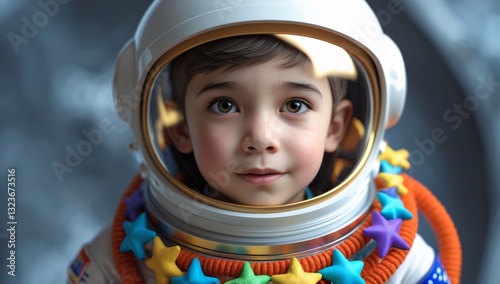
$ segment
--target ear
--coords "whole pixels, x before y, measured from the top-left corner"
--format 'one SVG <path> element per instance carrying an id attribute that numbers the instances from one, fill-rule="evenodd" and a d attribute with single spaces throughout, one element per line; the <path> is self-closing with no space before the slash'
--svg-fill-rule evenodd
<path id="1" fill-rule="evenodd" d="M 352 117 L 353 111 L 353 106 L 351 101 L 344 99 L 337 104 L 335 112 L 329 127 L 325 143 L 325 151 L 330 153 L 335 151 L 341 143 L 348 128 Z"/>
<path id="2" fill-rule="evenodd" d="M 193 151 L 193 149 L 186 121 L 182 119 L 174 125 L 167 127 L 166 130 L 169 139 L 176 148 L 182 153 L 187 154 Z M 173 108 L 177 110 L 176 104 L 171 103 L 168 107 L 172 109 Z"/>
<path id="3" fill-rule="evenodd" d="M 168 128 L 167 127 L 167 132 L 170 139 L 173 145 L 182 153 L 186 154 L 191 153 L 193 149 L 186 123 L 182 121 L 177 124 Z"/>

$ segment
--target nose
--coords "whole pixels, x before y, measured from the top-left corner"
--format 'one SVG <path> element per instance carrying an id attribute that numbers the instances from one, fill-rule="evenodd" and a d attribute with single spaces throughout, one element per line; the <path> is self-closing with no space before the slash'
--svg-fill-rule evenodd
<path id="1" fill-rule="evenodd" d="M 278 132 L 278 123 L 273 119 L 267 116 L 259 116 L 248 120 L 245 126 L 245 134 L 242 140 L 241 146 L 242 150 L 246 153 L 258 154 L 267 153 L 273 153 L 278 151 L 280 147 L 280 142 Z"/>

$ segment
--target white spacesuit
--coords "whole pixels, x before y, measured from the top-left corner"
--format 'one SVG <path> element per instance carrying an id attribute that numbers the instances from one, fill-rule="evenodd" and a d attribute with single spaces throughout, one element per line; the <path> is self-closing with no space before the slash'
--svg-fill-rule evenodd
<path id="1" fill-rule="evenodd" d="M 364 0 L 323 0 L 319 1 L 293 0 L 220 0 L 214 1 L 192 0 L 155 1 L 144 16 L 134 37 L 123 48 L 116 63 L 114 89 L 117 113 L 131 125 L 136 140 L 131 147 L 141 157 L 140 175 L 134 179 L 119 206 L 113 224 L 82 249 L 69 268 L 69 283 L 319 283 L 444 283 L 459 283 L 461 261 L 460 244 L 454 227 L 448 215 L 426 188 L 400 171 L 408 168 L 408 154 L 405 150 L 394 151 L 384 140 L 384 130 L 396 124 L 403 110 L 406 91 L 406 75 L 402 57 L 396 45 L 383 32 L 375 14 Z M 347 79 L 347 97 L 354 105 L 353 118 L 340 146 L 332 159 L 334 164 L 328 175 L 333 185 L 325 190 L 308 193 L 303 201 L 273 206 L 256 206 L 242 205 L 215 198 L 211 186 L 190 186 L 190 179 L 172 149 L 166 129 L 182 120 L 183 114 L 171 107 L 173 78 L 172 61 L 185 52 L 208 42 L 236 36 L 271 34 L 307 55 L 317 72 Z M 444 267 L 433 249 L 417 234 L 418 222 L 417 210 L 422 210 L 436 230 L 440 244 L 447 243 L 439 251 Z M 223 173 L 215 173 L 214 177 L 222 181 L 226 178 Z"/>

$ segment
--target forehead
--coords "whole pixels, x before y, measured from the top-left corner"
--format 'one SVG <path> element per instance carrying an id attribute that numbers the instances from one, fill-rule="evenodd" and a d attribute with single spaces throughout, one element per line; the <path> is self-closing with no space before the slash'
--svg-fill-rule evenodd
<path id="1" fill-rule="evenodd" d="M 204 73 L 208 73 L 221 70 L 228 71 L 237 70 L 249 66 L 261 64 L 274 59 L 282 58 L 284 66 L 293 66 L 305 61 L 309 61 L 309 58 L 301 51 L 272 35 L 255 35 L 253 36 L 240 36 L 225 38 L 205 43 L 187 50 L 172 61 L 171 67 L 172 73 L 172 83 L 180 87 L 185 86 L 190 79 L 197 74 Z M 179 89 L 180 95 L 184 92 Z"/>
<path id="2" fill-rule="evenodd" d="M 227 66 L 222 68 L 223 73 L 241 69 L 260 68 L 275 68 L 280 71 L 289 71 L 300 70 L 306 72 L 313 72 L 313 67 L 312 63 L 308 59 L 304 60 L 293 60 L 288 56 L 280 55 L 265 61 L 254 61 L 250 60 L 244 64 L 237 66 Z"/>
<path id="3" fill-rule="evenodd" d="M 291 74 L 300 72 L 304 74 L 313 74 L 313 67 L 311 63 L 308 59 L 302 60 L 297 60 L 297 58 L 292 58 L 286 55 L 277 55 L 277 56 L 265 58 L 249 58 L 246 60 L 241 60 L 237 62 L 233 62 L 222 64 L 224 62 L 219 62 L 216 67 L 202 72 L 193 72 L 191 75 L 191 80 L 198 75 L 213 77 L 229 77 L 234 76 L 236 77 L 242 74 L 249 73 L 256 71 L 264 73 L 257 75 L 264 75 Z M 239 79 L 246 79 L 243 77 Z"/>
<path id="4" fill-rule="evenodd" d="M 286 57 L 279 57 L 263 62 L 250 62 L 247 64 L 236 66 L 223 66 L 213 71 L 195 74 L 188 83 L 196 83 L 201 81 L 214 80 L 221 80 L 248 81 L 256 78 L 271 79 L 275 80 L 280 78 L 284 79 L 305 80 L 320 80 L 323 78 L 316 78 L 314 74 L 312 64 L 308 61 L 290 64 Z"/>

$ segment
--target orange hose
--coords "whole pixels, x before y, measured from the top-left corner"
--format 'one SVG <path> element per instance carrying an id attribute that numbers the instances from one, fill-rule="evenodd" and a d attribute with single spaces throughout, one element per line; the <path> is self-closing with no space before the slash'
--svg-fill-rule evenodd
<path id="1" fill-rule="evenodd" d="M 440 254 L 443 265 L 450 279 L 452 284 L 459 284 L 460 282 L 462 262 L 462 253 L 461 246 L 457 231 L 451 218 L 442 204 L 428 189 L 419 182 L 405 174 L 405 185 L 408 187 L 412 187 L 417 201 L 420 212 L 425 216 L 436 235 L 440 250 Z"/>

